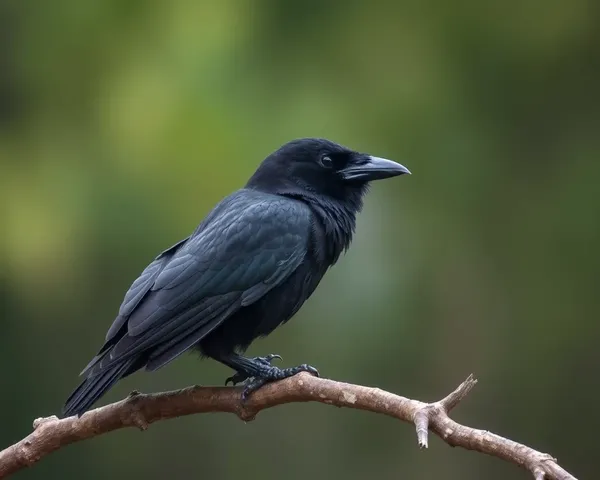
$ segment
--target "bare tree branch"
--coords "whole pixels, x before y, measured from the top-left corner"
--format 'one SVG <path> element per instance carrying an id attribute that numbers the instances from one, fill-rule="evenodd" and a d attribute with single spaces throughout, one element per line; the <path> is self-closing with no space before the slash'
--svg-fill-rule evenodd
<path id="1" fill-rule="evenodd" d="M 341 407 L 346 407 L 380 413 L 415 425 L 419 447 L 428 448 L 428 431 L 433 432 L 451 446 L 458 446 L 497 457 L 520 466 L 530 471 L 535 480 L 577 480 L 559 465 L 553 457 L 493 433 L 461 425 L 449 418 L 448 414 L 467 395 L 477 382 L 472 375 L 447 397 L 435 403 L 426 403 L 399 396 L 380 389 L 344 383 L 312 376 L 306 372 L 266 386 L 251 396 L 244 406 L 240 401 L 240 389 L 228 387 L 190 387 L 176 391 L 153 394 L 142 394 L 134 392 L 124 400 L 89 411 L 79 418 L 75 417 L 60 419 L 54 416 L 35 420 L 32 433 L 17 443 L 0 452 L 0 479 L 32 465 L 48 454 L 68 444 L 94 437 L 120 428 L 136 427 L 144 431 L 152 422 L 193 414 L 211 412 L 227 412 L 235 414 L 244 421 L 253 420 L 260 410 L 288 403 L 313 401 Z"/>

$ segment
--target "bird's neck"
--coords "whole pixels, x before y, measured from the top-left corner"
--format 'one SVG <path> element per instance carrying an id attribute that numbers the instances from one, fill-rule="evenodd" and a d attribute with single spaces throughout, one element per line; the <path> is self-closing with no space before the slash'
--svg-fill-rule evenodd
<path id="1" fill-rule="evenodd" d="M 327 203 L 313 203 L 311 207 L 320 225 L 315 225 L 315 233 L 324 236 L 325 242 L 324 260 L 328 265 L 332 265 L 336 263 L 342 253 L 349 248 L 355 230 L 356 218 L 356 213 L 343 204 Z"/>
<path id="2" fill-rule="evenodd" d="M 362 208 L 362 197 L 365 192 L 356 190 L 355 195 L 348 195 L 345 201 L 329 198 L 325 199 L 321 196 L 308 194 L 294 194 L 288 195 L 308 204 L 315 217 L 313 232 L 316 237 L 316 244 L 323 248 L 318 251 L 314 252 L 316 256 L 324 265 L 328 267 L 336 263 L 342 253 L 349 248 L 355 230 L 356 216 Z"/>

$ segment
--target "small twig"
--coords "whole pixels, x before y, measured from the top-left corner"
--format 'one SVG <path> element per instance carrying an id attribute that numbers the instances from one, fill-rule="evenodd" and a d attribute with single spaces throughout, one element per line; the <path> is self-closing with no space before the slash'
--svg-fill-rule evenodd
<path id="1" fill-rule="evenodd" d="M 477 382 L 472 373 L 464 382 L 457 387 L 454 391 L 438 402 L 447 414 L 461 402 L 470 392 L 474 388 Z"/>
<path id="2" fill-rule="evenodd" d="M 261 410 L 288 403 L 313 401 L 341 407 L 347 407 L 384 414 L 402 421 L 415 424 L 419 446 L 426 449 L 428 445 L 428 431 L 432 431 L 450 445 L 489 454 L 528 469 L 536 480 L 577 480 L 573 476 L 559 466 L 554 458 L 524 445 L 489 432 L 461 425 L 449 418 L 448 414 L 471 390 L 477 382 L 472 375 L 453 392 L 436 403 L 425 403 L 396 395 L 380 389 L 338 382 L 301 373 L 293 377 L 265 386 L 251 396 L 245 405 L 240 404 L 240 389 L 228 387 L 190 387 L 176 391 L 153 394 L 134 392 L 124 400 L 89 411 L 79 418 L 75 417 L 59 419 L 55 416 L 35 419 L 33 432 L 22 440 L 0 452 L 0 479 L 35 463 L 48 454 L 68 444 L 94 437 L 120 428 L 135 427 L 144 430 L 157 421 L 193 414 L 211 412 L 229 412 L 246 421 L 252 420 Z"/>
<path id="3" fill-rule="evenodd" d="M 415 413 L 414 422 L 416 429 L 418 444 L 420 448 L 428 448 L 428 438 L 429 424 L 430 412 L 428 406 L 425 406 L 419 410 Z"/>

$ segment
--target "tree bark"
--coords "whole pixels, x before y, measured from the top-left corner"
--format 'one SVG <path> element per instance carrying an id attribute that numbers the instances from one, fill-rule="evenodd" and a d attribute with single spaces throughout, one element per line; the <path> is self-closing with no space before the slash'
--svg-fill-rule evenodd
<path id="1" fill-rule="evenodd" d="M 36 419 L 33 424 L 34 431 L 22 440 L 0 452 L 0 479 L 34 464 L 50 453 L 71 443 L 91 438 L 120 428 L 135 427 L 144 430 L 153 422 L 192 414 L 214 412 L 227 412 L 235 414 L 244 421 L 252 421 L 261 410 L 288 403 L 313 401 L 335 406 L 359 409 L 383 414 L 415 425 L 418 443 L 421 448 L 428 447 L 428 432 L 432 431 L 448 444 L 491 455 L 512 463 L 528 470 L 536 480 L 577 480 L 572 475 L 558 465 L 557 461 L 549 455 L 490 432 L 460 425 L 447 415 L 471 390 L 477 382 L 471 375 L 453 392 L 438 402 L 426 403 L 406 398 L 380 389 L 346 383 L 315 377 L 307 373 L 301 373 L 293 377 L 264 386 L 252 395 L 244 405 L 240 400 L 240 388 L 195 386 L 176 391 L 152 394 L 133 392 L 124 400 L 89 411 L 80 417 L 59 419 L 55 416 Z"/>

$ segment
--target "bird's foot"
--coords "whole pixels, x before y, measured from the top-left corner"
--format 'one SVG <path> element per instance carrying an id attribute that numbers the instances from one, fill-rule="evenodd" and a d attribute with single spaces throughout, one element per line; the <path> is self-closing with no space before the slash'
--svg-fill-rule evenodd
<path id="1" fill-rule="evenodd" d="M 226 386 L 230 381 L 234 385 L 240 384 L 244 386 L 242 393 L 242 402 L 245 402 L 251 394 L 266 384 L 275 381 L 284 379 L 295 375 L 301 372 L 307 372 L 318 377 L 319 375 L 317 369 L 309 365 L 305 364 L 293 367 L 281 369 L 270 364 L 275 359 L 281 359 L 280 355 L 271 354 L 266 356 L 246 359 L 245 365 L 232 376 L 225 381 Z"/>
<path id="2" fill-rule="evenodd" d="M 315 376 L 319 376 L 318 370 L 310 365 L 304 364 L 298 366 L 282 369 L 277 367 L 269 366 L 266 370 L 262 370 L 259 374 L 249 378 L 244 384 L 245 388 L 242 392 L 242 402 L 246 402 L 250 395 L 266 384 L 271 382 L 284 379 L 295 375 L 301 372 L 308 372 Z"/>
<path id="3" fill-rule="evenodd" d="M 233 386 L 240 384 L 246 384 L 251 382 L 253 378 L 254 372 L 250 373 L 241 370 L 236 372 L 233 376 L 227 378 L 225 382 L 226 387 L 230 381 Z M 276 368 L 271 366 L 271 362 L 276 359 L 282 360 L 282 356 L 275 354 L 270 354 L 263 357 L 256 357 L 248 359 L 253 364 L 257 366 L 263 366 L 267 367 Z"/>

